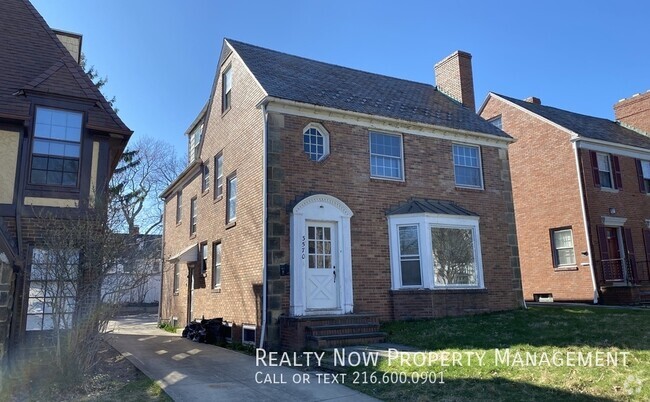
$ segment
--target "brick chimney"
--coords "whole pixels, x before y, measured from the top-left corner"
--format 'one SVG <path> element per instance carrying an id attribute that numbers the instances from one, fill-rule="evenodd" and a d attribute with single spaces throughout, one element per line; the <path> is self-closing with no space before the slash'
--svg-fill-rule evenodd
<path id="1" fill-rule="evenodd" d="M 629 98 L 621 100 L 614 105 L 615 118 L 623 125 L 641 132 L 646 135 L 650 135 L 650 90 L 642 94 L 636 94 Z"/>
<path id="2" fill-rule="evenodd" d="M 475 104 L 472 69 L 471 62 L 472 55 L 463 51 L 457 51 L 435 64 L 434 68 L 435 74 L 435 79 L 438 90 L 456 100 L 473 111 L 475 111 Z"/>
<path id="3" fill-rule="evenodd" d="M 57 37 L 70 53 L 75 60 L 79 63 L 81 58 L 81 53 L 82 35 L 74 33 L 58 30 L 53 30 Z"/>
<path id="4" fill-rule="evenodd" d="M 531 96 L 524 99 L 524 101 L 530 103 L 538 105 L 541 105 L 541 101 L 539 98 Z"/>

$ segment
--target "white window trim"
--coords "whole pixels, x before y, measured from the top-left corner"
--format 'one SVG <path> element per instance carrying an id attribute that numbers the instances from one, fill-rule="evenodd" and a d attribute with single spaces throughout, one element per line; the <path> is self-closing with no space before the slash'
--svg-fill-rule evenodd
<path id="1" fill-rule="evenodd" d="M 418 214 L 388 216 L 391 272 L 391 290 L 420 288 L 425 289 L 484 289 L 484 279 L 479 224 L 479 216 L 462 216 L 426 213 Z M 477 285 L 435 285 L 430 227 L 439 227 L 465 229 L 471 229 L 473 236 L 474 255 L 477 272 Z M 418 225 L 420 245 L 422 286 L 401 286 L 401 275 L 399 249 L 399 235 L 396 228 L 407 225 Z"/>
<path id="2" fill-rule="evenodd" d="M 390 132 L 373 130 L 369 130 L 368 133 L 369 169 L 370 177 L 374 179 L 393 181 L 404 182 L 405 180 L 405 172 L 403 136 L 401 133 L 394 133 Z M 372 174 L 372 156 L 371 139 L 372 133 L 381 134 L 379 135 L 395 136 L 400 138 L 400 178 L 396 178 L 388 176 L 378 176 Z"/>
<path id="3" fill-rule="evenodd" d="M 575 253 L 575 247 L 573 235 L 572 228 L 560 228 L 556 229 L 551 229 L 552 241 L 553 262 L 555 267 L 571 267 L 577 265 L 577 259 Z M 567 249 L 571 248 L 574 253 L 574 262 L 566 264 L 559 264 L 559 255 L 558 251 L 561 250 L 557 246 L 555 240 L 555 233 L 563 232 L 565 231 L 569 231 L 571 235 L 572 247 L 562 247 L 561 249 Z"/>
<path id="4" fill-rule="evenodd" d="M 482 163 L 481 147 L 478 145 L 469 144 L 465 143 L 455 142 L 452 145 L 452 164 L 454 172 L 454 182 L 456 187 L 461 188 L 477 189 L 484 190 L 484 179 Z M 476 148 L 478 152 L 478 162 L 479 166 L 478 166 L 480 178 L 480 185 L 476 186 L 460 184 L 457 183 L 455 173 L 455 169 L 456 165 L 454 160 L 454 156 L 453 147 L 456 146 L 460 146 L 472 148 Z"/>
<path id="5" fill-rule="evenodd" d="M 305 126 L 302 132 L 303 138 L 303 153 L 304 151 L 304 136 L 309 129 L 315 129 L 319 131 L 323 138 L 323 154 L 320 158 L 316 160 L 312 160 L 309 153 L 306 153 L 310 161 L 315 162 L 320 162 L 324 160 L 329 156 L 330 152 L 330 139 L 329 141 L 330 136 L 328 131 L 319 123 L 312 122 Z"/>
<path id="6" fill-rule="evenodd" d="M 400 288 L 404 289 L 413 288 L 422 288 L 424 284 L 424 279 L 422 273 L 422 263 L 421 236 L 420 224 L 414 223 L 416 224 L 397 224 L 395 228 L 395 235 L 397 238 L 397 246 L 396 250 L 398 255 L 397 258 L 397 267 L 398 271 Z M 402 272 L 401 265 L 402 259 L 400 243 L 399 234 L 399 227 L 411 227 L 414 226 L 417 228 L 418 238 L 418 248 L 420 268 L 420 275 L 421 285 L 402 285 Z"/>
<path id="7" fill-rule="evenodd" d="M 244 324 L 243 326 L 242 324 L 241 338 L 242 344 L 247 345 L 255 345 L 257 340 L 252 341 L 254 342 L 246 341 L 244 340 L 244 336 L 245 330 L 253 330 L 255 334 L 255 338 L 256 340 L 257 333 L 256 334 L 257 327 L 254 325 L 248 324 Z"/>

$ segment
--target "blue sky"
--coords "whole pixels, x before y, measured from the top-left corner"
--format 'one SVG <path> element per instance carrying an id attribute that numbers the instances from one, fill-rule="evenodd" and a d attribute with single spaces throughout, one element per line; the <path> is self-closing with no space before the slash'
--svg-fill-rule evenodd
<path id="1" fill-rule="evenodd" d="M 432 1 L 309 1 L 109 0 L 31 0 L 52 28 L 83 33 L 83 49 L 90 63 L 110 79 L 104 90 L 108 97 L 116 96 L 120 116 L 138 136 L 146 135 L 168 140 L 181 152 L 185 151 L 184 132 L 208 98 L 223 38 L 227 37 L 292 54 L 363 70 L 433 84 L 433 64 L 458 49 L 472 53 L 477 105 L 492 91 L 519 98 L 538 96 L 544 104 L 592 115 L 613 119 L 612 105 L 618 100 L 650 89 L 650 48 L 647 31 L 650 3 L 633 1 Z"/>

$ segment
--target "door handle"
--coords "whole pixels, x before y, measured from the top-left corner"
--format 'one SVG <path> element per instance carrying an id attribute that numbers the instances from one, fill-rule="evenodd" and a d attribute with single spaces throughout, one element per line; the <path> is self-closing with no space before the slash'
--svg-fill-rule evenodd
<path id="1" fill-rule="evenodd" d="M 334 284 L 336 281 L 336 268 L 337 267 L 333 266 L 333 272 L 334 280 Z"/>

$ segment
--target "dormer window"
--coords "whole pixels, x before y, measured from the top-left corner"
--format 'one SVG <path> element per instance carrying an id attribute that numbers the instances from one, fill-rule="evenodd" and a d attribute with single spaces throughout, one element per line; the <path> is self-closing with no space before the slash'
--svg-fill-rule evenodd
<path id="1" fill-rule="evenodd" d="M 203 130 L 203 124 L 200 124 L 190 133 L 189 138 L 189 162 L 191 163 L 199 157 L 199 146 L 201 138 L 202 128 Z"/>
<path id="2" fill-rule="evenodd" d="M 82 125 L 83 113 L 42 107 L 37 107 L 32 152 L 31 183 L 41 185 L 70 186 L 77 186 L 79 169 Z"/>
<path id="3" fill-rule="evenodd" d="M 329 155 L 329 135 L 323 126 L 317 123 L 311 123 L 306 126 L 303 132 L 304 151 L 308 155 L 310 160 L 315 161 L 321 161 Z"/>

